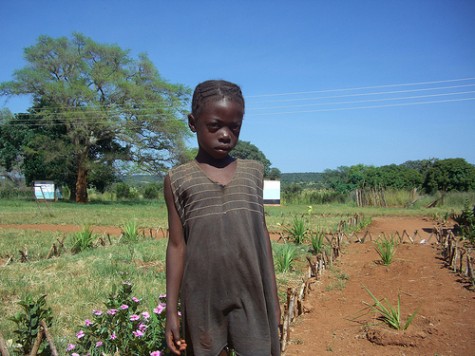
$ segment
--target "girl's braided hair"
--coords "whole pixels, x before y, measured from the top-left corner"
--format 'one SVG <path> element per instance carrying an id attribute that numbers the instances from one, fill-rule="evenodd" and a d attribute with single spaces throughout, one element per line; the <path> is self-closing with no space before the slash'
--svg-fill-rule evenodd
<path id="1" fill-rule="evenodd" d="M 226 99 L 236 102 L 241 103 L 243 107 L 243 111 L 245 105 L 243 96 L 239 86 L 230 82 L 222 80 L 209 80 L 198 84 L 194 91 L 192 101 L 192 114 L 196 117 L 198 117 L 205 104 L 211 101 L 216 101 Z"/>

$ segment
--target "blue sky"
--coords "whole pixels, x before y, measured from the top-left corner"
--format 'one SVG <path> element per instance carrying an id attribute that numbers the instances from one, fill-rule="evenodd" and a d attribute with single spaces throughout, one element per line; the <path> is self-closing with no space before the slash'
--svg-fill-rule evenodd
<path id="1" fill-rule="evenodd" d="M 247 100 L 246 114 L 241 138 L 258 146 L 273 164 L 283 172 L 315 172 L 358 164 L 378 166 L 420 159 L 461 157 L 475 164 L 475 1 L 446 0 L 368 1 L 282 1 L 276 0 L 202 1 L 98 1 L 44 1 L 2 0 L 0 4 L 0 81 L 11 81 L 14 70 L 23 67 L 23 49 L 34 44 L 40 34 L 58 37 L 80 32 L 100 43 L 113 43 L 130 50 L 132 56 L 146 52 L 166 80 L 192 87 L 206 79 L 226 79 L 240 84 Z M 25 111 L 31 103 L 27 98 L 6 100 L 0 97 L 0 107 L 8 107 L 13 112 Z"/>

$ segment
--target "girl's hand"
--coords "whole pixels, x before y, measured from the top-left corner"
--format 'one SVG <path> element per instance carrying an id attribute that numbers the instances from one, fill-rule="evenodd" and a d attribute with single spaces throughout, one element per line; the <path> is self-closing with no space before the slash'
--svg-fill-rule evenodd
<path id="1" fill-rule="evenodd" d="M 180 338 L 179 327 L 179 319 L 177 313 L 171 313 L 173 315 L 167 314 L 165 334 L 167 345 L 170 350 L 173 354 L 180 355 L 184 351 L 185 351 L 187 346 L 185 340 Z"/>

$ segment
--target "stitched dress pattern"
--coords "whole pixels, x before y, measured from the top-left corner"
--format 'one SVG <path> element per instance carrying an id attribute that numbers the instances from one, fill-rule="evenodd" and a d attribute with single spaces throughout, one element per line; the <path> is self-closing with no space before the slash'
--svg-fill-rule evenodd
<path id="1" fill-rule="evenodd" d="M 273 276 L 268 264 L 263 201 L 263 165 L 256 161 L 238 159 L 235 173 L 229 183 L 225 185 L 212 181 L 201 169 L 195 160 L 172 169 L 169 173 L 176 208 L 182 223 L 187 247 L 184 272 L 181 288 L 181 301 L 184 308 L 185 336 L 190 347 L 188 354 L 201 355 L 218 355 L 226 345 L 233 347 L 239 355 L 267 356 L 280 354 L 278 330 L 274 312 L 276 303 L 270 282 Z"/>

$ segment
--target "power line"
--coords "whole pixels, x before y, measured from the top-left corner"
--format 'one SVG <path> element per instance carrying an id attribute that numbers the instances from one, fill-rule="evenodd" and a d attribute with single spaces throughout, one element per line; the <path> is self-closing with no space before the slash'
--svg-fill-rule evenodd
<path id="1" fill-rule="evenodd" d="M 430 91 L 446 89 L 452 89 L 466 87 L 471 87 L 475 86 L 475 83 L 471 84 L 467 84 L 455 86 L 435 87 L 430 88 L 410 89 L 406 90 L 386 91 L 378 92 L 360 93 L 340 95 L 329 96 L 325 96 L 313 98 L 302 98 L 292 99 L 276 100 L 266 101 L 269 103 L 292 102 L 299 101 L 305 101 L 340 98 L 349 97 L 367 96 L 376 95 L 380 95 L 395 94 L 417 92 L 426 91 Z"/>
<path id="2" fill-rule="evenodd" d="M 367 106 L 355 107 L 326 109 L 310 110 L 295 111 L 285 112 L 261 113 L 252 114 L 252 116 L 278 115 L 288 114 L 309 113 L 319 112 L 340 111 L 350 110 L 365 109 L 371 109 L 389 107 L 411 106 L 416 105 L 422 105 L 442 103 L 468 101 L 475 100 L 475 96 L 474 98 L 452 99 L 443 100 L 437 101 L 433 101 L 419 102 L 409 103 L 393 104 L 381 105 Z"/>
<path id="3" fill-rule="evenodd" d="M 468 78 L 455 79 L 447 80 L 431 81 L 425 82 L 405 83 L 397 84 L 390 84 L 374 86 L 358 87 L 349 88 L 333 89 L 329 89 L 308 91 L 304 91 L 283 93 L 266 94 L 254 95 L 246 96 L 248 98 L 270 97 L 275 96 L 296 95 L 309 94 L 330 92 L 341 91 L 345 91 L 362 90 L 379 88 L 392 87 L 398 87 L 411 86 L 431 84 L 445 83 L 463 81 L 475 80 L 475 77 L 470 77 Z"/>
<path id="4" fill-rule="evenodd" d="M 408 100 L 425 98 L 445 96 L 460 95 L 471 94 L 475 93 L 475 91 L 467 91 L 463 92 L 456 92 L 433 94 L 416 96 L 398 97 L 392 98 L 374 99 L 351 101 L 334 102 L 322 103 L 318 103 L 298 105 L 289 105 L 275 106 L 259 108 L 253 108 L 248 110 L 267 110 L 287 108 L 293 108 L 313 106 L 333 105 L 337 105 L 356 104 L 361 103 L 380 102 L 389 101 Z"/>

